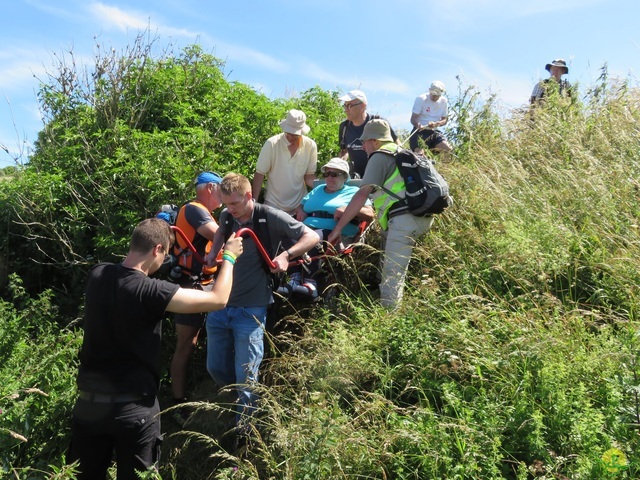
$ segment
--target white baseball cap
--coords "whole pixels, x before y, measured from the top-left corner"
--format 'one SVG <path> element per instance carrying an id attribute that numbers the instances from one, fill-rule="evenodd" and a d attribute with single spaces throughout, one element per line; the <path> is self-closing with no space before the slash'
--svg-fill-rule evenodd
<path id="1" fill-rule="evenodd" d="M 351 90 L 344 95 L 340 97 L 339 98 L 338 100 L 342 102 L 346 102 L 354 100 L 358 100 L 366 104 L 367 102 L 367 98 L 365 94 L 360 90 Z"/>
<path id="2" fill-rule="evenodd" d="M 429 92 L 435 95 L 441 95 L 445 93 L 445 86 L 443 82 L 436 80 L 437 81 L 433 81 L 429 88 Z"/>

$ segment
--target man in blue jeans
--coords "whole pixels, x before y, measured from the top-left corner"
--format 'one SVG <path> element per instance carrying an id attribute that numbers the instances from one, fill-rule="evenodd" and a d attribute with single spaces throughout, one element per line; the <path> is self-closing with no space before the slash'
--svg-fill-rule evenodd
<path id="1" fill-rule="evenodd" d="M 291 260 L 304 254 L 319 242 L 319 237 L 315 232 L 283 211 L 257 203 L 253 197 L 251 184 L 247 178 L 233 172 L 223 178 L 220 187 L 222 201 L 226 208 L 220 215 L 220 227 L 215 235 L 212 249 L 206 260 L 213 261 L 228 236 L 242 228 L 249 228 L 253 230 L 267 251 L 275 268 L 269 268 L 260 253 L 259 248 L 250 236 L 243 243 L 244 250 L 234 269 L 234 278 L 231 295 L 226 308 L 209 313 L 206 320 L 207 338 L 207 370 L 219 386 L 237 385 L 239 421 L 244 414 L 250 415 L 255 408 L 256 395 L 251 386 L 258 381 L 258 370 L 264 354 L 264 344 L 263 340 L 268 305 L 273 302 L 271 279 L 271 273 L 285 272 Z M 277 254 L 281 242 L 285 245 L 293 245 Z"/>

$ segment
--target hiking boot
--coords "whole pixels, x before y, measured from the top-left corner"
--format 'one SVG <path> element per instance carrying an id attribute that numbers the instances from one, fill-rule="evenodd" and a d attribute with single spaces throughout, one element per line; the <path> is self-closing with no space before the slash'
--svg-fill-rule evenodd
<path id="1" fill-rule="evenodd" d="M 280 286 L 276 291 L 279 294 L 285 297 L 289 297 L 296 289 L 300 285 L 301 277 L 300 273 L 293 273 L 290 277 L 288 282 Z"/>
<path id="2" fill-rule="evenodd" d="M 317 288 L 317 283 L 315 279 L 306 279 L 303 283 L 298 285 L 294 290 L 295 292 L 309 297 L 313 299 L 317 298 L 319 294 Z"/>

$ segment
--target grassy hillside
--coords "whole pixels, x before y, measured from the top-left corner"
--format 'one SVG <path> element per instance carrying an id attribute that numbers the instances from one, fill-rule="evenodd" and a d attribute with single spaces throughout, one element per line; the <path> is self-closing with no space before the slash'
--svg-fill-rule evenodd
<path id="1" fill-rule="evenodd" d="M 244 448 L 231 451 L 223 426 L 228 413 L 223 396 L 214 391 L 199 357 L 193 367 L 201 372 L 193 418 L 179 431 L 167 415 L 162 478 L 195 479 L 269 478 L 278 479 L 378 478 L 383 479 L 590 479 L 639 478 L 640 373 L 638 323 L 639 246 L 640 94 L 624 85 L 598 84 L 575 106 L 554 101 L 535 112 L 500 121 L 492 104 L 476 105 L 474 95 L 456 105 L 461 120 L 451 135 L 456 138 L 458 159 L 438 166 L 451 184 L 455 207 L 440 217 L 416 249 L 404 303 L 394 313 L 378 308 L 364 284 L 340 296 L 333 308 L 286 309 L 288 315 L 271 340 L 270 356 L 263 371 L 263 415 L 258 418 L 254 440 Z M 69 392 L 78 332 L 36 332 L 34 326 L 19 331 L 20 342 L 48 342 L 69 359 L 45 376 L 35 363 L 26 363 L 19 381 L 7 382 L 17 374 L 16 353 L 4 341 L 1 353 L 6 367 L 0 371 L 5 385 L 0 396 L 0 451 L 4 452 L 3 468 L 15 478 L 71 478 L 71 473 L 61 468 L 72 396 Z M 28 412 L 26 387 L 37 387 L 49 396 L 37 395 L 38 431 L 24 434 L 24 419 Z M 343 265 L 341 275 L 352 284 L 368 254 L 363 250 L 356 263 Z M 31 319 L 47 311 L 46 299 L 30 300 Z M 15 302 L 4 310 L 21 319 L 21 311 Z M 51 431 L 59 432 L 54 444 L 45 440 Z M 53 412 L 48 423 L 42 421 L 46 411 Z M 7 417 L 20 404 L 22 413 Z M 40 441 L 38 452 L 30 435 Z"/>

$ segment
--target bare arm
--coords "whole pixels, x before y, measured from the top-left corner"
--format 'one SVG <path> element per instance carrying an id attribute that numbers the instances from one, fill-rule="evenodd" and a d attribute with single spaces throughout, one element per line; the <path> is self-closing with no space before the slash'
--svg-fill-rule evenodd
<path id="1" fill-rule="evenodd" d="M 365 221 L 370 222 L 372 221 L 374 216 L 374 212 L 373 208 L 369 205 L 365 205 L 359 211 L 355 218 L 361 221 Z M 347 205 L 336 208 L 334 215 L 334 220 L 338 221 L 344 213 L 346 209 Z"/>
<path id="2" fill-rule="evenodd" d="M 302 204 L 295 208 L 295 217 L 298 221 L 303 222 L 308 216 L 304 210 L 303 206 Z"/>
<path id="3" fill-rule="evenodd" d="M 446 124 L 448 120 L 448 117 L 444 116 L 446 117 L 441 117 L 441 119 L 439 121 L 431 122 L 428 123 L 427 127 L 432 128 L 437 128 Z"/>
<path id="4" fill-rule="evenodd" d="M 340 239 L 342 229 L 354 218 L 357 216 L 365 205 L 369 195 L 373 189 L 373 185 L 362 185 L 354 195 L 334 228 L 327 239 L 330 243 L 334 243 Z"/>
<path id="5" fill-rule="evenodd" d="M 274 273 L 282 272 L 287 270 L 289 262 L 292 259 L 302 255 L 312 249 L 320 240 L 318 234 L 306 226 L 303 234 L 293 246 L 286 251 L 281 253 L 273 259 L 273 262 L 277 268 L 270 270 Z"/>
<path id="6" fill-rule="evenodd" d="M 265 176 L 266 175 L 255 172 L 252 184 L 252 195 L 255 200 L 258 201 L 259 197 L 262 187 L 262 185 L 264 181 Z"/>
<path id="7" fill-rule="evenodd" d="M 225 307 L 231 292 L 233 277 L 233 264 L 228 260 L 223 260 L 218 276 L 212 290 L 209 292 L 193 289 L 179 288 L 167 306 L 166 311 L 176 313 L 181 313 L 185 314 L 206 312 L 214 310 L 219 310 Z M 226 243 L 226 249 L 238 258 L 242 253 L 242 238 L 232 235 Z"/>
<path id="8" fill-rule="evenodd" d="M 314 173 L 310 174 L 305 174 L 304 179 L 305 183 L 309 188 L 313 189 L 314 187 L 314 181 L 316 177 Z"/>
<path id="9" fill-rule="evenodd" d="M 215 234 L 218 229 L 218 224 L 214 221 L 205 224 L 201 226 L 196 231 L 202 236 L 209 240 L 213 240 Z"/>
<path id="10" fill-rule="evenodd" d="M 419 122 L 418 117 L 419 119 L 419 114 L 415 113 L 412 112 L 411 119 L 410 117 L 410 122 L 416 129 L 420 129 L 422 126 Z"/>
<path id="11" fill-rule="evenodd" d="M 207 265 L 212 266 L 215 262 L 224 242 L 223 233 L 222 229 L 218 228 L 212 240 L 212 247 L 209 253 L 205 258 Z"/>

